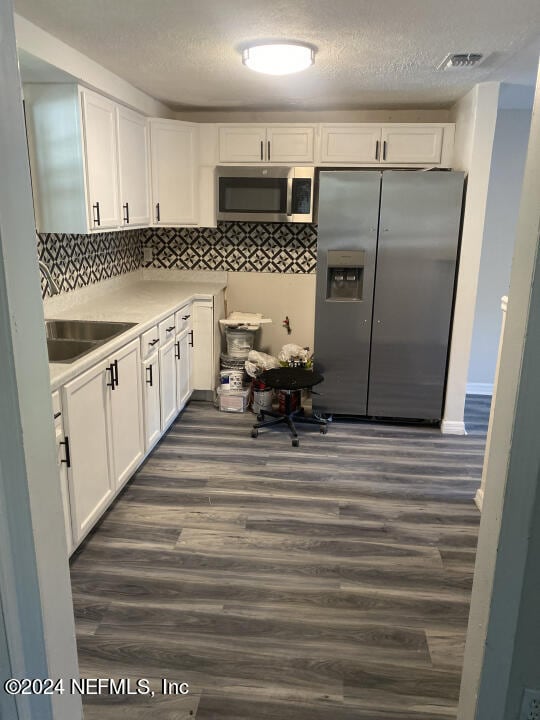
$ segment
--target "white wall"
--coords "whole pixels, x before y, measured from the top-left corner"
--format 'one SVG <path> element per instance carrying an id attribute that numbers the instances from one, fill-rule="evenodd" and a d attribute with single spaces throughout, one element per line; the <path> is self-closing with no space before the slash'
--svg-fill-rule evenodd
<path id="1" fill-rule="evenodd" d="M 459 704 L 458 720 L 517 720 L 524 686 L 540 690 L 540 624 L 539 620 L 540 574 L 540 446 L 538 440 L 538 409 L 540 405 L 540 377 L 538 370 L 540 347 L 540 79 L 539 74 L 526 164 L 511 275 L 506 324 L 503 338 L 495 404 L 490 422 L 491 441 L 486 460 L 486 481 Z"/>
<path id="2" fill-rule="evenodd" d="M 448 433 L 465 434 L 464 411 L 477 289 L 484 229 L 493 143 L 498 106 L 499 83 L 485 83 L 476 86 L 452 108 L 451 118 L 456 124 L 456 130 L 453 168 L 468 172 L 466 201 L 463 222 L 462 237 L 448 373 L 444 418 L 442 424 L 442 431 Z"/>
<path id="3" fill-rule="evenodd" d="M 294 343 L 303 347 L 308 346 L 313 350 L 314 339 L 315 293 L 316 276 L 312 274 L 289 274 L 249 272 L 229 272 L 227 290 L 227 314 L 234 311 L 259 312 L 273 320 L 272 325 L 264 325 L 257 338 L 258 349 L 276 355 L 284 344 Z M 281 323 L 288 315 L 292 331 L 290 336 Z"/>
<path id="4" fill-rule="evenodd" d="M 17 46 L 32 55 L 78 79 L 81 83 L 98 91 L 146 115 L 156 117 L 173 117 L 174 113 L 165 105 L 139 90 L 129 83 L 73 48 L 48 33 L 21 16 L 15 15 L 15 23 Z"/>
<path id="5" fill-rule="evenodd" d="M 498 109 L 493 149 L 478 287 L 467 389 L 469 393 L 492 394 L 501 325 L 500 298 L 508 293 L 511 267 L 530 125 L 531 109 Z"/>

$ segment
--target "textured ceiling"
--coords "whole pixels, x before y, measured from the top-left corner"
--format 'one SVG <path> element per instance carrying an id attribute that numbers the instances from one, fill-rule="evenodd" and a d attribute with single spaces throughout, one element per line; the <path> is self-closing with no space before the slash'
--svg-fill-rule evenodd
<path id="1" fill-rule="evenodd" d="M 496 80 L 531 83 L 533 75 L 530 47 L 540 36 L 540 0 L 140 0 L 15 0 L 16 12 L 93 59 L 147 93 L 178 109 L 197 108 L 260 109 L 394 107 L 446 107 L 479 81 Z M 297 75 L 280 77 L 262 76 L 241 65 L 240 49 L 245 43 L 265 39 L 306 41 L 318 47 L 315 66 Z M 472 51 L 491 56 L 478 67 L 469 71 L 437 71 L 437 67 L 447 53 Z M 516 62 L 525 52 L 525 61 Z"/>

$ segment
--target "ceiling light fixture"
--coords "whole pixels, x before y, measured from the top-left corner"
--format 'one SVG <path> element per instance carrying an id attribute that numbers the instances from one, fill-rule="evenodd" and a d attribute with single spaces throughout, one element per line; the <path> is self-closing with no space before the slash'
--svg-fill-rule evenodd
<path id="1" fill-rule="evenodd" d="M 315 52 L 314 48 L 302 44 L 282 43 L 254 45 L 246 48 L 242 51 L 242 62 L 249 68 L 257 72 L 274 75 L 282 75 L 295 73 L 306 69 L 314 64 Z"/>

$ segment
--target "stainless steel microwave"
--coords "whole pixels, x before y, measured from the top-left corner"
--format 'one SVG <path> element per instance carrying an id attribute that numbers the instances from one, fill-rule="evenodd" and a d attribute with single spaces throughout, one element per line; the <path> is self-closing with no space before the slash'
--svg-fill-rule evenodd
<path id="1" fill-rule="evenodd" d="M 242 167 L 218 166 L 217 171 L 218 193 L 218 220 L 239 221 L 290 222 L 309 223 L 313 221 L 314 167 Z"/>

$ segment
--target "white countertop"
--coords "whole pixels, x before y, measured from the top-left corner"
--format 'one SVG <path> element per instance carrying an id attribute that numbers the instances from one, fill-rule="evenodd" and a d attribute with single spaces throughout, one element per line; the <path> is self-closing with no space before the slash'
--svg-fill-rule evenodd
<path id="1" fill-rule="evenodd" d="M 226 287 L 226 282 L 208 282 L 166 281 L 135 278 L 129 282 L 125 283 L 120 287 L 113 287 L 84 302 L 80 302 L 76 295 L 77 291 L 67 294 L 62 298 L 61 309 L 54 300 L 44 304 L 46 319 L 102 320 L 138 323 L 134 327 L 100 346 L 78 360 L 71 363 L 50 363 L 51 392 L 110 355 L 148 329 L 167 317 L 182 305 L 195 299 L 211 299 Z M 70 295 L 74 297 L 70 303 Z"/>

